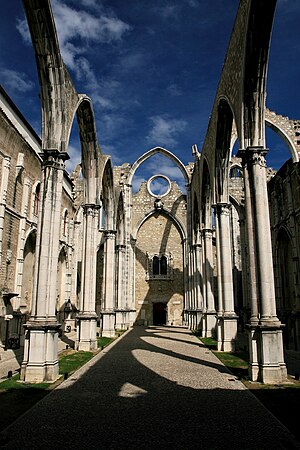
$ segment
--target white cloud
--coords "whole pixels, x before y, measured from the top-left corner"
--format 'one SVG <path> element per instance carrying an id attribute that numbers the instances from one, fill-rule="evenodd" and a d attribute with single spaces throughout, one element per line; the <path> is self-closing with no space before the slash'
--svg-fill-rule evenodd
<path id="1" fill-rule="evenodd" d="M 83 81 L 94 101 L 104 108 L 112 108 L 112 103 L 109 98 L 113 91 L 113 87 L 111 83 L 109 87 L 103 80 L 99 80 L 85 55 L 90 45 L 97 43 L 111 43 L 119 41 L 123 38 L 124 34 L 130 31 L 131 27 L 126 23 L 116 17 L 110 12 L 104 12 L 96 0 L 81 0 L 81 5 L 88 7 L 97 7 L 98 12 L 92 14 L 84 10 L 75 9 L 64 3 L 57 0 L 52 0 L 53 8 L 59 41 L 61 54 L 68 68 L 74 71 L 77 80 Z M 26 19 L 17 21 L 17 28 L 26 43 L 30 43 L 30 36 Z M 132 65 L 135 62 L 128 60 L 127 63 Z"/>
<path id="2" fill-rule="evenodd" d="M 66 161 L 66 168 L 69 173 L 70 173 L 75 169 L 76 165 L 80 163 L 81 161 L 81 153 L 80 142 L 78 146 L 69 145 L 67 151 L 70 157 L 70 159 Z"/>
<path id="3" fill-rule="evenodd" d="M 3 84 L 8 88 L 15 92 L 27 92 L 33 89 L 34 85 L 34 83 L 28 79 L 27 75 L 25 73 L 7 69 L 0 69 L 0 73 L 2 81 Z"/>
<path id="4" fill-rule="evenodd" d="M 146 181 L 146 179 L 142 176 L 135 175 L 133 178 L 132 183 L 132 188 L 133 192 L 137 192 L 140 188 L 141 183 Z"/>
<path id="5" fill-rule="evenodd" d="M 167 116 L 163 116 L 157 115 L 150 118 L 153 125 L 147 137 L 147 141 L 151 143 L 152 147 L 157 145 L 166 146 L 176 146 L 177 142 L 176 136 L 186 128 L 187 122 L 183 120 L 170 118 Z"/>
<path id="6" fill-rule="evenodd" d="M 60 41 L 63 50 L 66 43 L 73 39 L 80 39 L 90 41 L 105 43 L 109 43 L 121 39 L 124 33 L 130 30 L 130 26 L 121 20 L 115 17 L 102 14 L 98 17 L 83 10 L 76 10 L 57 0 L 53 0 L 53 7 L 58 34 Z"/>
<path id="7" fill-rule="evenodd" d="M 30 44 L 31 43 L 31 39 L 27 21 L 26 19 L 17 19 L 17 22 L 16 27 L 23 39 L 26 44 Z"/>

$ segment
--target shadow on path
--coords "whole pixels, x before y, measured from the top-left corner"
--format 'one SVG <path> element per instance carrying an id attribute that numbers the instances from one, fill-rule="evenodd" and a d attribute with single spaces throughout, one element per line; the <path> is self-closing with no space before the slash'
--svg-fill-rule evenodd
<path id="1" fill-rule="evenodd" d="M 288 449 L 300 447 L 286 429 L 237 381 L 227 371 L 207 349 L 199 347 L 199 341 L 186 330 L 155 327 L 148 328 L 136 327 L 105 352 L 95 362 L 76 382 L 74 376 L 61 385 L 10 427 L 6 431 L 9 441 L 2 448 L 35 450 L 64 448 L 69 449 L 182 449 Z"/>

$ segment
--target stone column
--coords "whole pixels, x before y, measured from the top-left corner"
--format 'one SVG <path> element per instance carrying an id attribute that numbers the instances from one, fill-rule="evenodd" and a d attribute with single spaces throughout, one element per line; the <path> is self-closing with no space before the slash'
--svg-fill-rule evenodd
<path id="1" fill-rule="evenodd" d="M 116 230 L 105 230 L 104 233 L 105 240 L 104 255 L 104 275 L 103 286 L 104 290 L 103 295 L 104 304 L 101 312 L 103 321 L 102 328 L 102 336 L 109 337 L 115 337 L 115 304 L 114 300 L 115 288 L 115 244 Z"/>
<path id="2" fill-rule="evenodd" d="M 57 266 L 58 262 L 61 215 L 61 203 L 63 176 L 65 165 L 64 161 L 68 158 L 67 154 L 54 149 L 44 149 L 42 156 L 43 160 L 42 167 L 41 200 L 39 207 L 39 216 L 37 233 L 36 256 L 32 310 L 31 316 L 25 327 L 26 333 L 25 337 L 24 358 L 21 368 L 20 380 L 28 382 L 54 381 L 58 376 L 58 364 L 57 353 L 58 331 L 61 325 L 57 321 L 55 312 L 57 283 Z"/>
<path id="3" fill-rule="evenodd" d="M 128 328 L 129 324 L 127 316 L 126 300 L 125 295 L 124 275 L 125 263 L 126 246 L 121 244 L 116 246 L 117 266 L 117 271 L 116 294 L 116 329 L 124 329 Z"/>
<path id="4" fill-rule="evenodd" d="M 194 252 L 195 274 L 195 293 L 196 301 L 195 305 L 196 311 L 196 328 L 199 329 L 201 325 L 203 310 L 203 296 L 202 289 L 203 285 L 202 262 L 202 244 L 198 243 L 194 245 Z"/>
<path id="5" fill-rule="evenodd" d="M 191 247 L 190 247 L 189 251 L 188 260 L 188 267 L 189 269 L 188 274 L 189 272 L 188 279 L 188 284 L 189 300 L 188 321 L 188 325 L 190 329 L 194 329 L 194 310 L 193 305 L 194 301 L 193 290 L 193 251 Z"/>
<path id="6" fill-rule="evenodd" d="M 265 383 L 278 383 L 284 381 L 287 376 L 283 353 L 282 326 L 276 315 L 276 309 L 271 236 L 267 190 L 266 167 L 265 157 L 267 150 L 260 146 L 252 146 L 238 153 L 243 159 L 245 178 L 245 190 L 247 186 L 249 194 L 245 199 L 247 230 L 253 230 L 252 234 L 248 234 L 248 238 L 253 236 L 254 242 L 254 262 L 249 255 L 250 273 L 254 270 L 257 284 L 257 302 L 251 299 L 252 314 L 249 326 L 250 374 L 252 380 L 260 380 Z"/>
<path id="7" fill-rule="evenodd" d="M 221 261 L 220 253 L 220 249 L 219 242 L 220 242 L 219 223 L 217 215 L 217 209 L 216 205 L 214 205 L 216 221 L 216 248 L 217 270 L 217 290 L 218 294 L 217 315 L 217 350 L 222 352 L 223 344 L 223 316 L 224 308 L 223 304 L 222 285 Z"/>
<path id="8" fill-rule="evenodd" d="M 231 205 L 226 203 L 218 203 L 217 206 L 218 234 L 218 240 L 217 245 L 219 249 L 221 281 L 222 303 L 223 310 L 222 325 L 222 351 L 235 351 L 236 346 L 237 328 L 237 316 L 234 310 L 233 280 L 232 273 L 232 260 L 230 234 L 230 209 Z"/>
<path id="9" fill-rule="evenodd" d="M 204 251 L 204 259 L 205 281 L 206 288 L 205 290 L 206 300 L 205 298 L 206 309 L 204 314 L 205 326 L 205 337 L 211 337 L 215 334 L 216 320 L 216 314 L 214 301 L 213 286 L 213 251 L 212 242 L 213 234 L 211 229 L 203 229 L 202 231 Z"/>
<path id="10" fill-rule="evenodd" d="M 97 315 L 95 311 L 96 293 L 96 252 L 97 248 L 96 243 L 96 237 L 98 221 L 98 215 L 99 205 L 91 204 L 87 204 L 83 206 L 83 237 L 82 260 L 82 278 L 80 304 L 80 312 L 77 317 L 78 324 L 77 333 L 77 350 L 88 351 L 97 349 L 97 339 L 96 335 L 97 319 Z"/>
<path id="11" fill-rule="evenodd" d="M 183 248 L 183 272 L 184 292 L 184 297 L 183 318 L 183 324 L 184 326 L 188 326 L 188 316 L 187 312 L 189 305 L 188 281 L 188 264 L 187 260 L 188 258 L 187 245 L 187 241 L 185 238 L 182 242 Z"/>

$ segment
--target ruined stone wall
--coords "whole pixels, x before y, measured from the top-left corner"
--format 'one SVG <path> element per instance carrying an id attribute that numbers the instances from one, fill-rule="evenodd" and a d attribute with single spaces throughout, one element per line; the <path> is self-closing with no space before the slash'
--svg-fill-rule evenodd
<path id="1" fill-rule="evenodd" d="M 1 291 L 4 289 L 13 292 L 15 287 L 15 278 L 20 219 L 24 216 L 24 211 L 22 211 L 22 200 L 25 182 L 29 184 L 29 188 L 28 195 L 25 201 L 27 207 L 26 224 L 26 235 L 31 228 L 36 226 L 37 218 L 33 213 L 33 190 L 37 182 L 40 181 L 41 173 L 41 163 L 39 157 L 30 147 L 27 143 L 12 125 L 2 111 L 0 111 L 0 161 L 1 173 L 3 169 L 3 161 L 6 156 L 10 159 L 6 198 L 4 199 L 5 207 L 3 228 L 2 259 L 0 281 L 0 287 Z"/>
<path id="2" fill-rule="evenodd" d="M 166 323 L 176 325 L 182 324 L 182 317 L 184 293 L 183 262 L 183 246 L 182 237 L 175 223 L 166 211 L 170 212 L 179 219 L 182 224 L 186 227 L 186 199 L 175 182 L 172 182 L 169 194 L 162 198 L 163 208 L 155 210 L 154 204 L 155 198 L 148 192 L 146 183 L 142 183 L 139 191 L 133 196 L 132 219 L 133 231 L 137 228 L 147 214 L 153 212 L 142 224 L 138 230 L 136 237 L 135 252 L 136 257 L 135 264 L 135 292 L 136 324 L 153 324 L 153 312 L 156 303 L 163 303 L 167 309 Z M 154 255 L 166 256 L 168 263 L 168 272 L 166 276 L 152 276 L 153 259 Z"/>
<path id="3" fill-rule="evenodd" d="M 268 182 L 268 188 L 273 255 L 275 283 L 276 303 L 279 318 L 286 326 L 283 331 L 285 347 L 296 350 L 300 350 L 300 243 L 299 239 L 300 233 L 300 167 L 299 163 L 293 163 L 291 159 L 286 162 L 272 179 Z"/>
<path id="4" fill-rule="evenodd" d="M 183 252 L 180 234 L 174 224 L 162 213 L 157 213 L 146 220 L 139 230 L 135 247 L 136 255 L 136 264 L 135 271 L 136 281 L 135 292 L 137 316 L 137 324 L 153 324 L 153 303 L 165 303 L 167 306 L 167 323 L 177 325 L 181 325 L 181 315 L 183 307 Z M 154 254 L 164 254 L 168 259 L 168 265 L 170 265 L 170 272 L 168 278 L 156 279 L 152 279 L 149 275 L 150 264 L 152 264 L 152 258 Z"/>

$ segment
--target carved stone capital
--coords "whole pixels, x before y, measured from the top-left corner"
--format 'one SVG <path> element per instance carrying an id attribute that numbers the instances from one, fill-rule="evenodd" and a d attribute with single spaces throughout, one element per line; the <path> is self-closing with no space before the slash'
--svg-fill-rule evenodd
<path id="1" fill-rule="evenodd" d="M 204 239 L 212 239 L 213 235 L 213 230 L 211 229 L 203 229 L 202 231 L 202 235 Z"/>
<path id="2" fill-rule="evenodd" d="M 243 166 L 248 165 L 258 165 L 262 167 L 266 167 L 266 163 L 265 156 L 268 152 L 268 149 L 265 148 L 261 146 L 251 146 L 244 150 L 239 150 L 237 156 L 242 158 L 242 162 Z"/>
<path id="3" fill-rule="evenodd" d="M 120 253 L 125 253 L 126 250 L 126 246 L 123 244 L 117 244 L 116 247 L 116 251 Z"/>
<path id="4" fill-rule="evenodd" d="M 82 206 L 83 208 L 83 214 L 86 216 L 93 216 L 93 217 L 97 215 L 100 208 L 100 206 L 95 204 L 86 204 Z"/>
<path id="5" fill-rule="evenodd" d="M 218 215 L 222 215 L 229 216 L 230 214 L 231 204 L 229 203 L 218 203 L 216 206 L 216 211 Z"/>
<path id="6" fill-rule="evenodd" d="M 69 159 L 69 154 L 68 156 L 67 152 L 62 152 L 57 149 L 43 149 L 43 150 L 40 154 L 40 155 L 42 159 L 42 166 L 45 167 L 51 167 L 55 169 L 59 169 L 64 170 L 65 166 L 65 161 Z"/>
<path id="7" fill-rule="evenodd" d="M 104 238 L 106 239 L 115 240 L 116 236 L 116 230 L 104 230 Z"/>

